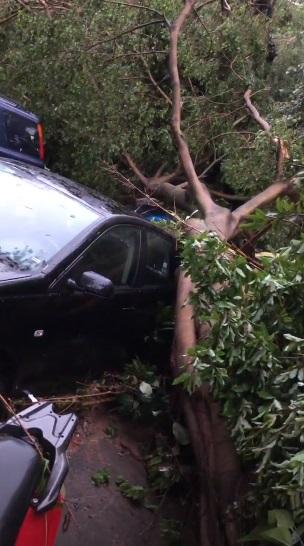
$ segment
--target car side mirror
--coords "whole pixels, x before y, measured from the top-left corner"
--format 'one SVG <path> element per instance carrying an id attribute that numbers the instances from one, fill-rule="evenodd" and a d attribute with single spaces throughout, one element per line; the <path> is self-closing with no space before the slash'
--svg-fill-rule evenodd
<path id="1" fill-rule="evenodd" d="M 108 298 L 112 296 L 114 292 L 114 286 L 111 280 L 107 278 L 102 275 L 92 271 L 83 272 L 80 278 L 77 282 L 72 279 L 68 279 L 67 283 L 70 288 L 78 290 L 82 292 L 94 295 Z"/>

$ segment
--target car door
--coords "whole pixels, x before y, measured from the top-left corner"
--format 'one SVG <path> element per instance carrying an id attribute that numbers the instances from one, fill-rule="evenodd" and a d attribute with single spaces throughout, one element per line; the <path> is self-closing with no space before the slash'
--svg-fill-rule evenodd
<path id="1" fill-rule="evenodd" d="M 176 258 L 175 243 L 174 239 L 157 229 L 151 228 L 144 226 L 142 232 L 142 255 L 140 276 L 141 294 L 139 307 L 142 317 L 141 319 L 149 335 L 157 325 L 160 310 L 165 305 L 172 305 L 174 301 L 175 291 L 175 280 Z"/>
<path id="2" fill-rule="evenodd" d="M 130 340 L 134 327 L 133 319 L 139 299 L 138 276 L 141 245 L 141 233 L 140 226 L 136 225 L 120 224 L 108 228 L 77 258 L 52 286 L 52 306 L 57 309 L 52 313 L 66 338 L 65 345 L 70 344 L 78 346 L 81 351 L 88 354 L 92 348 L 102 351 L 102 360 L 110 359 L 109 352 L 124 345 Z M 102 275 L 111 280 L 114 286 L 113 297 L 102 297 L 79 290 L 81 275 L 86 272 L 92 272 Z"/>

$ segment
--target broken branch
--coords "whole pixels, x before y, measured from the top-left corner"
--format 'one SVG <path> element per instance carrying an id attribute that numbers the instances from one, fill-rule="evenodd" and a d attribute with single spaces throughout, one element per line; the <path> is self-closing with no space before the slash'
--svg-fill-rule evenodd
<path id="1" fill-rule="evenodd" d="M 271 127 L 269 123 L 263 118 L 262 117 L 256 107 L 252 104 L 251 99 L 252 92 L 251 89 L 246 89 L 248 90 L 244 93 L 244 97 L 247 108 L 251 116 L 257 123 L 265 132 L 270 133 L 271 131 Z"/>
<path id="2" fill-rule="evenodd" d="M 197 0 L 186 0 L 185 5 L 174 23 L 170 26 L 170 40 L 169 63 L 173 98 L 172 99 L 172 113 L 171 124 L 173 136 L 176 143 L 183 168 L 199 208 L 203 215 L 205 216 L 209 210 L 213 207 L 214 203 L 205 184 L 200 182 L 195 170 L 188 146 L 182 134 L 181 127 L 181 87 L 178 66 L 178 43 L 179 35 L 185 23 L 195 7 Z"/>

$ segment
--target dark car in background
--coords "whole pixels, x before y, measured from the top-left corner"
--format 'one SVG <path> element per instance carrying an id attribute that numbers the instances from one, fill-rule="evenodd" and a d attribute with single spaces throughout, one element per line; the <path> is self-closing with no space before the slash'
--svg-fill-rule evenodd
<path id="1" fill-rule="evenodd" d="M 43 168 L 45 159 L 45 151 L 43 131 L 43 126 L 38 116 L 26 110 L 16 103 L 6 97 L 0 96 L 0 157 L 16 160 Z"/>
<path id="2" fill-rule="evenodd" d="M 91 349 L 96 349 L 100 366 L 109 361 L 111 353 L 119 346 L 130 347 L 153 330 L 159 303 L 170 303 L 174 298 L 175 239 L 138 215 L 125 213 L 114 203 L 85 187 L 48 171 L 7 160 L 0 159 L 0 372 L 3 380 L 12 376 L 17 366 L 26 376 L 28 363 L 25 355 L 32 354 L 30 361 L 42 361 L 52 355 L 54 365 L 61 357 L 64 366 L 71 368 L 80 357 L 89 365 Z"/>

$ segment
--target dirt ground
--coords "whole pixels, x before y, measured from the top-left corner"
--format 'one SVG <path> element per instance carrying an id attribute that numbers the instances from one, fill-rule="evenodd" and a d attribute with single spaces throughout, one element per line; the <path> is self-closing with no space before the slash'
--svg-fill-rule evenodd
<path id="1" fill-rule="evenodd" d="M 152 431 L 122 420 L 105 411 L 101 412 L 94 411 L 81 420 L 72 443 L 69 455 L 70 461 L 70 470 L 66 483 L 66 495 L 70 513 L 68 529 L 58 537 L 57 546 L 167 546 L 171 544 L 178 546 L 196 546 L 193 534 L 194 520 L 193 509 L 183 505 L 180 499 L 167 496 L 162 499 L 160 508 L 154 512 L 142 506 L 136 506 L 122 495 L 115 482 L 118 476 L 122 476 L 132 484 L 146 486 L 147 480 L 144 461 L 142 455 L 142 448 L 150 443 Z M 162 518 L 183 521 L 184 532 L 182 542 L 168 542 L 161 537 L 160 526 Z M 102 468 L 108 468 L 110 475 L 110 484 L 98 487 L 94 486 L 90 477 Z M 109 431 L 115 430 L 115 435 L 109 435 Z"/>

